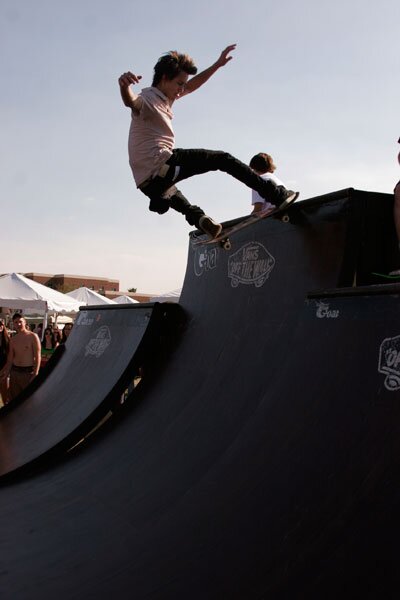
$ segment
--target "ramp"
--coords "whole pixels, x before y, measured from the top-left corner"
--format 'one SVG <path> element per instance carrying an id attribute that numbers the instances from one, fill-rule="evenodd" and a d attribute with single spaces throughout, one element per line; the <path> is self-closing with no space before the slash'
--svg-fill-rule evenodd
<path id="1" fill-rule="evenodd" d="M 0 508 L 4 523 L 0 540 L 0 586 L 6 600 L 17 598 L 58 598 L 219 599 L 389 597 L 397 582 L 399 439 L 399 286 L 372 286 L 371 273 L 395 260 L 389 220 L 392 196 L 346 190 L 295 205 L 288 224 L 268 219 L 238 234 L 229 253 L 216 247 L 201 249 L 189 246 L 187 273 L 180 302 L 188 316 L 187 328 L 166 369 L 143 384 L 133 405 L 128 403 L 124 418 L 99 432 L 91 443 L 50 468 L 1 487 Z"/>
<path id="2" fill-rule="evenodd" d="M 161 337 L 172 323 L 177 326 L 183 318 L 181 308 L 168 305 L 153 304 L 136 306 L 129 305 L 98 307 L 87 307 L 80 312 L 57 365 L 38 388 L 33 381 L 32 392 L 27 388 L 18 402 L 10 404 L 5 411 L 0 411 L 0 437 L 3 449 L 0 455 L 0 476 L 10 473 L 51 452 L 63 453 L 82 438 L 101 420 L 120 398 L 124 391 L 133 381 L 134 376 L 147 360 L 150 350 L 155 353 Z"/>

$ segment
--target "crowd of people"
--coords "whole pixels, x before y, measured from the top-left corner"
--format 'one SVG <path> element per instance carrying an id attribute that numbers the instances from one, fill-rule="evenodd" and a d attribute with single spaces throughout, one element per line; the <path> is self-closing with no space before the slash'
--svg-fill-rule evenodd
<path id="1" fill-rule="evenodd" d="M 8 330 L 4 320 L 0 318 L 0 393 L 3 405 L 7 404 L 20 394 L 38 374 L 41 367 L 45 366 L 47 362 L 57 347 L 67 341 L 74 323 L 67 323 L 62 330 L 56 324 L 47 326 L 43 332 L 42 323 L 37 326 L 30 326 L 21 313 L 14 313 L 12 320 L 12 329 Z"/>

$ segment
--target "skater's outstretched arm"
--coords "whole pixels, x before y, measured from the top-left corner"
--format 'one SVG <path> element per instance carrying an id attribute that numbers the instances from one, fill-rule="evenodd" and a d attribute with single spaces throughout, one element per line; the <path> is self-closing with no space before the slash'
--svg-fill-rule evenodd
<path id="1" fill-rule="evenodd" d="M 133 92 L 130 86 L 138 83 L 142 77 L 141 75 L 136 75 L 130 72 L 126 72 L 120 76 L 119 80 L 118 80 L 120 88 L 121 97 L 124 104 L 126 106 L 133 109 L 139 110 L 140 106 L 141 100 L 139 96 Z"/>
<path id="2" fill-rule="evenodd" d="M 196 90 L 201 86 L 221 67 L 226 65 L 233 57 L 229 55 L 236 48 L 236 44 L 232 44 L 227 47 L 222 51 L 220 56 L 216 62 L 208 68 L 191 78 L 187 83 L 185 87 L 185 91 L 181 97 Z"/>

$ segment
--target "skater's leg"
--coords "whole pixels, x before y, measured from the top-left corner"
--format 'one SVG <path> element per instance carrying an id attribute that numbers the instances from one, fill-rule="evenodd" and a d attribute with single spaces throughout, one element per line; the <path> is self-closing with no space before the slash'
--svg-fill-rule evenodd
<path id="1" fill-rule="evenodd" d="M 184 215 L 188 223 L 205 232 L 211 237 L 216 237 L 222 231 L 222 226 L 206 215 L 200 207 L 191 204 L 174 185 L 160 195 L 160 190 L 158 185 L 150 184 L 141 190 L 150 198 L 149 210 L 162 214 L 167 212 L 170 207 Z"/>
<path id="2" fill-rule="evenodd" d="M 206 215 L 200 207 L 191 205 L 179 190 L 176 190 L 173 196 L 169 199 L 170 207 L 184 214 L 188 223 L 195 226 L 199 229 L 208 234 L 212 238 L 217 237 L 220 233 L 222 229 L 222 225 L 213 220 L 212 218 Z"/>
<path id="3" fill-rule="evenodd" d="M 153 186 L 149 185 L 141 191 L 150 198 L 149 209 L 151 211 L 160 214 L 164 214 L 171 208 L 184 215 L 188 223 L 193 226 L 199 227 L 199 223 L 200 219 L 205 213 L 200 207 L 191 205 L 187 199 L 183 195 L 174 185 L 160 195 L 159 190 L 155 190 Z"/>
<path id="4" fill-rule="evenodd" d="M 252 189 L 256 190 L 263 198 L 278 206 L 293 192 L 288 191 L 284 186 L 278 186 L 271 180 L 266 180 L 258 175 L 248 166 L 228 153 L 221 151 L 217 151 L 202 149 L 174 149 L 172 157 L 166 162 L 173 168 L 179 167 L 179 171 L 175 180 L 177 182 L 193 176 L 219 170 L 232 176 Z"/>
<path id="5" fill-rule="evenodd" d="M 188 223 L 193 226 L 199 229 L 199 225 L 201 217 L 205 215 L 204 211 L 199 207 L 195 205 L 191 205 L 189 201 L 185 197 L 179 190 L 175 188 L 174 194 L 170 197 L 168 201 L 171 208 L 184 215 Z"/>

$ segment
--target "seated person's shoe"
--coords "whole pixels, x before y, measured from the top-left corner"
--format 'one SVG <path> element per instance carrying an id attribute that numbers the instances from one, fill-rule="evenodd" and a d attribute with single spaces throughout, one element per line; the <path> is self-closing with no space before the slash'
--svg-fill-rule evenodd
<path id="1" fill-rule="evenodd" d="M 210 217 L 204 214 L 200 219 L 199 224 L 199 228 L 204 232 L 208 234 L 211 238 L 215 238 L 221 233 L 222 229 L 222 225 L 216 222 Z"/>

